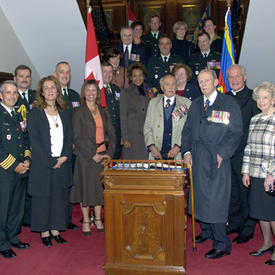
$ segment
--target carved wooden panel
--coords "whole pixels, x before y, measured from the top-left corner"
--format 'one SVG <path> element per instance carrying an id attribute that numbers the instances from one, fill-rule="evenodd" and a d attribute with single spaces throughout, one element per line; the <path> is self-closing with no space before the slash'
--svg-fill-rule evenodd
<path id="1" fill-rule="evenodd" d="M 0 85 L 3 81 L 8 80 L 13 80 L 14 78 L 12 73 L 2 72 L 0 72 Z"/>

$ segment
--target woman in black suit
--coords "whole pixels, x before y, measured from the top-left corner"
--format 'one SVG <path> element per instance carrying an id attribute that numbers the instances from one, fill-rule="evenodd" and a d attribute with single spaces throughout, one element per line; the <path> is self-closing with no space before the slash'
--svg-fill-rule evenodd
<path id="1" fill-rule="evenodd" d="M 58 231 L 66 229 L 67 219 L 68 195 L 69 187 L 72 183 L 72 171 L 71 167 L 72 145 L 73 136 L 70 116 L 61 92 L 61 87 L 57 79 L 53 76 L 49 76 L 43 78 L 39 81 L 35 101 L 28 117 L 28 128 L 30 140 L 32 148 L 32 165 L 30 169 L 29 184 L 29 192 L 32 197 L 32 216 L 31 227 L 32 231 L 41 232 L 41 237 L 42 243 L 46 246 L 52 246 L 52 238 L 58 243 L 67 243 L 60 235 Z"/>

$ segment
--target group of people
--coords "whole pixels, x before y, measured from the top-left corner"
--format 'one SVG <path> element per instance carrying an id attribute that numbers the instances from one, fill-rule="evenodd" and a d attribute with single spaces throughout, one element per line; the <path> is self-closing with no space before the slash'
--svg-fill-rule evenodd
<path id="1" fill-rule="evenodd" d="M 272 237 L 275 233 L 275 197 L 271 195 L 274 190 L 275 165 L 274 161 L 275 127 L 275 85 L 265 81 L 252 91 L 245 84 L 247 76 L 244 67 L 234 64 L 226 71 L 231 91 L 227 94 L 222 94 L 217 91 L 220 54 L 212 49 L 219 50 L 221 40 L 215 33 L 215 22 L 211 17 L 204 20 L 204 31 L 198 35 L 198 51 L 184 38 L 188 27 L 184 22 L 177 22 L 174 26 L 176 38 L 172 41 L 160 32 L 161 23 L 159 16 L 151 16 L 149 34 L 143 35 L 144 24 L 138 22 L 121 30 L 121 44 L 108 50 L 103 57 L 101 67 L 107 107 L 103 108 L 100 101 L 100 90 L 96 80 L 87 80 L 81 87 L 80 95 L 69 88 L 70 66 L 65 60 L 57 64 L 53 75 L 42 78 L 38 84 L 36 92 L 29 89 L 32 69 L 22 64 L 16 68 L 13 81 L 3 81 L 0 90 L 0 180 L 0 254 L 7 259 L 16 256 L 11 247 L 23 249 L 28 248 L 30 244 L 21 242 L 17 237 L 22 223 L 30 224 L 32 231 L 40 232 L 42 244 L 49 247 L 54 239 L 59 245 L 68 242 L 60 236 L 60 231 L 77 228 L 71 223 L 72 203 L 79 203 L 82 211 L 82 232 L 84 236 L 91 236 L 91 207 L 94 213 L 94 224 L 98 232 L 104 232 L 101 211 L 104 203 L 101 176 L 103 159 L 177 159 L 193 165 L 195 209 L 195 217 L 200 223 L 202 232 L 196 237 L 197 244 L 213 239 L 213 248 L 205 254 L 205 258 L 214 259 L 230 254 L 232 248 L 228 234 L 239 233 L 233 242 L 238 244 L 246 242 L 253 238 L 255 224 L 259 219 L 264 239 L 263 246 L 249 254 L 256 257 L 271 252 L 271 258 L 265 264 L 275 265 L 275 254 Z"/>

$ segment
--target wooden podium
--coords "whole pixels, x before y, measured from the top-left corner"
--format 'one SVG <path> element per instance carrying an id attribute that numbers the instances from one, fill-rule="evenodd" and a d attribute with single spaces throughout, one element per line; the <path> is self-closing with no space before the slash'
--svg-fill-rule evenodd
<path id="1" fill-rule="evenodd" d="M 104 200 L 106 252 L 106 262 L 104 266 L 106 275 L 147 275 L 186 274 L 186 218 L 184 188 L 185 177 L 186 175 L 182 161 L 118 161 L 110 160 L 105 163 L 103 174 L 105 187 L 104 194 Z"/>

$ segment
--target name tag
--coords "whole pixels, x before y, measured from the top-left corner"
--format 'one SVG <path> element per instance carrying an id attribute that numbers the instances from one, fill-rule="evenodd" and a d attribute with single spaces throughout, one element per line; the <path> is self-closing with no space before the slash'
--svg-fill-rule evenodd
<path id="1" fill-rule="evenodd" d="M 206 119 L 209 121 L 216 123 L 229 124 L 230 120 L 230 112 L 220 111 L 213 110 L 211 113 L 211 115 Z"/>

